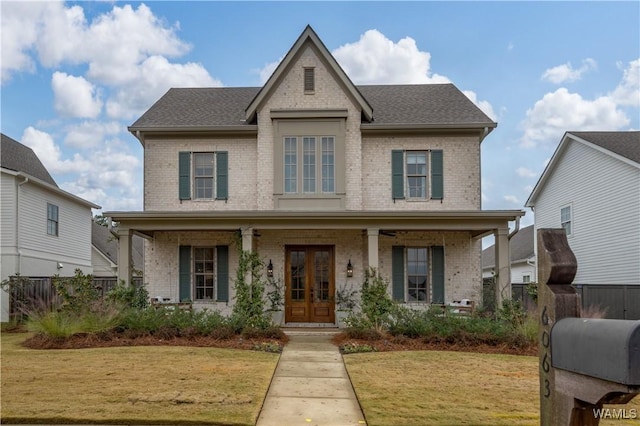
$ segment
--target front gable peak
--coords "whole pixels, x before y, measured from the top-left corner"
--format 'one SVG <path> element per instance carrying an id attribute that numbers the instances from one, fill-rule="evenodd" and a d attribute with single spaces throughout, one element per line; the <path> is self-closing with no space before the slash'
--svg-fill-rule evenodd
<path id="1" fill-rule="evenodd" d="M 373 109 L 337 62 L 333 56 L 320 39 L 311 26 L 307 26 L 264 85 L 253 99 L 246 109 L 246 119 L 247 123 L 254 122 L 258 109 L 271 94 L 279 82 L 290 69 L 295 59 L 301 51 L 309 43 L 313 46 L 318 54 L 325 62 L 330 70 L 342 84 L 347 94 L 352 97 L 360 108 L 363 116 L 368 121 L 372 120 Z M 312 90 L 313 80 L 313 75 L 305 73 L 305 90 L 308 84 Z"/>

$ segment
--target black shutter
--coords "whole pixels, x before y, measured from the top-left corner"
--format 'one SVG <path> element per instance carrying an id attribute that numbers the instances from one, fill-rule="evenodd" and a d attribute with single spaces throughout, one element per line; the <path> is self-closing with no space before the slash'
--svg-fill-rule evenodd
<path id="1" fill-rule="evenodd" d="M 431 153 L 431 199 L 443 199 L 443 150 L 432 150 Z"/>
<path id="2" fill-rule="evenodd" d="M 216 153 L 216 199 L 228 199 L 228 153 L 225 151 L 221 151 Z"/>
<path id="3" fill-rule="evenodd" d="M 224 302 L 229 302 L 229 253 L 228 246 L 216 246 L 217 258 L 217 301 Z"/>
<path id="4" fill-rule="evenodd" d="M 392 197 L 395 201 L 395 199 L 404 199 L 404 152 L 401 150 L 392 150 Z"/>
<path id="5" fill-rule="evenodd" d="M 179 200 L 187 200 L 191 198 L 191 193 L 190 189 L 191 185 L 190 179 L 191 163 L 191 152 L 179 152 Z"/>
<path id="6" fill-rule="evenodd" d="M 191 301 L 191 246 L 181 246 L 179 248 L 179 301 Z"/>
<path id="7" fill-rule="evenodd" d="M 437 304 L 444 304 L 445 297 L 445 293 L 444 289 L 445 285 L 445 269 L 444 246 L 431 246 L 432 258 L 432 263 L 431 267 L 432 275 L 432 303 Z"/>
<path id="8" fill-rule="evenodd" d="M 404 252 L 405 248 L 402 246 L 392 246 L 392 296 L 395 301 L 405 302 L 405 284 L 404 261 Z"/>

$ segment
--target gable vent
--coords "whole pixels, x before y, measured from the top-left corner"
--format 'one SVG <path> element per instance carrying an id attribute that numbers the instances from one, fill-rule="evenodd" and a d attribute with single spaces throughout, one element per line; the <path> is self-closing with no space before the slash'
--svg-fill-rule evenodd
<path id="1" fill-rule="evenodd" d="M 315 88 L 315 75 L 314 73 L 315 69 L 313 68 L 304 68 L 304 91 L 307 92 L 314 92 Z"/>

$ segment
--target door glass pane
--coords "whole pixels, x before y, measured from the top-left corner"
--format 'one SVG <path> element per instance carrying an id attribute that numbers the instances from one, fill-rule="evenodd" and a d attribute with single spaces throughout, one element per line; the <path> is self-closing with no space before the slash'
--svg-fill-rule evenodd
<path id="1" fill-rule="evenodd" d="M 315 276 L 314 297 L 314 301 L 326 302 L 329 301 L 329 251 L 316 251 L 314 256 L 315 266 Z"/>
<path id="2" fill-rule="evenodd" d="M 291 285 L 291 297 L 292 301 L 305 301 L 305 251 L 290 251 Z"/>

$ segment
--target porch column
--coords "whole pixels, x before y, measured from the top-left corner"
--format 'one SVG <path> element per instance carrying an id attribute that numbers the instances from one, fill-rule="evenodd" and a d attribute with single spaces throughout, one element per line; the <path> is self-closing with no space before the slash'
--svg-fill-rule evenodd
<path id="1" fill-rule="evenodd" d="M 495 243 L 495 264 L 496 296 L 496 309 L 500 309 L 502 306 L 503 300 L 511 300 L 512 296 L 510 262 L 510 244 L 508 236 L 509 234 L 509 228 L 499 228 L 494 231 Z"/>
<path id="2" fill-rule="evenodd" d="M 126 288 L 131 284 L 131 259 L 131 230 L 127 228 L 119 228 L 117 232 L 118 236 L 118 269 L 117 267 L 118 275 L 118 282 L 124 281 Z"/>
<path id="3" fill-rule="evenodd" d="M 379 233 L 379 229 L 375 228 L 367 228 L 368 242 L 368 264 L 369 268 L 375 268 L 377 271 L 379 267 L 379 239 L 378 241 Z"/>
<path id="4" fill-rule="evenodd" d="M 243 252 L 252 252 L 253 250 L 252 246 L 253 240 L 253 227 L 241 228 L 242 239 L 241 243 Z M 252 271 L 248 268 L 245 274 L 245 282 L 250 285 L 252 281 Z"/>

